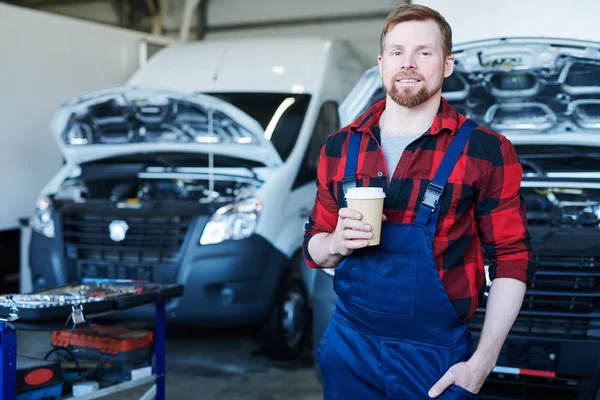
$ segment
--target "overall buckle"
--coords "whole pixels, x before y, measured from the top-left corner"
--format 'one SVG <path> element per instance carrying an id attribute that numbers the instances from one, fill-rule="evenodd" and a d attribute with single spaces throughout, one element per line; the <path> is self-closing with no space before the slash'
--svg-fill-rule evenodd
<path id="1" fill-rule="evenodd" d="M 428 185 L 421 204 L 426 206 L 430 208 L 432 213 L 434 212 L 443 191 L 444 187 L 432 182 Z"/>

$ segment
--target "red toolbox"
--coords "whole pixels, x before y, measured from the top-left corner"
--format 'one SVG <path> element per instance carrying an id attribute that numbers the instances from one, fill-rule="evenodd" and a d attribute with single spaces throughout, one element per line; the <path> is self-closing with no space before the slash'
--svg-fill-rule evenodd
<path id="1" fill-rule="evenodd" d="M 59 347 L 75 347 L 91 349 L 95 349 L 104 354 L 110 354 L 114 355 L 153 346 L 154 342 L 154 335 L 152 331 L 140 330 L 130 330 L 125 328 L 106 326 L 95 324 L 91 324 L 86 326 L 81 326 L 73 330 L 52 331 L 52 345 Z"/>
<path id="2" fill-rule="evenodd" d="M 144 330 L 132 330 L 124 328 L 107 326 L 95 324 L 80 326 L 73 330 L 52 331 L 52 345 L 56 347 L 70 348 L 79 363 L 92 363 L 97 365 L 104 364 L 95 374 L 99 381 L 110 382 L 120 382 L 131 379 L 131 371 L 137 369 L 150 366 L 154 350 L 154 332 Z"/>

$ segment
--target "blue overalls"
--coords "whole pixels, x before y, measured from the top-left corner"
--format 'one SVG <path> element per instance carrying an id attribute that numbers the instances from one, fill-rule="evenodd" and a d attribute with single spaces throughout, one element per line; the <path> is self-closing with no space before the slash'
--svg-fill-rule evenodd
<path id="1" fill-rule="evenodd" d="M 317 348 L 315 356 L 322 375 L 325 400 L 429 399 L 428 391 L 447 371 L 452 365 L 469 359 L 473 351 L 468 325 L 459 318 L 442 285 L 434 259 L 432 246 L 439 214 L 438 200 L 450 175 L 476 124 L 468 119 L 457 132 L 424 196 L 414 224 L 383 223 L 380 245 L 357 250 L 338 265 L 334 278 L 334 289 L 338 296 L 335 312 Z M 346 188 L 354 184 L 361 133 L 351 135 L 346 164 L 344 183 Z M 477 396 L 458 386 L 452 385 L 440 395 L 438 399 L 476 399 Z"/>

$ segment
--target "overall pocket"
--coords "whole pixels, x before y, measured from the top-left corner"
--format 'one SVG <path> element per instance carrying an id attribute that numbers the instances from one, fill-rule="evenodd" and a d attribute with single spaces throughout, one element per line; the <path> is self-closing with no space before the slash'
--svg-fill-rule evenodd
<path id="1" fill-rule="evenodd" d="M 352 292 L 351 301 L 358 306 L 374 312 L 384 313 L 410 317 L 414 317 L 416 276 L 418 267 L 418 252 L 414 251 L 400 252 L 378 249 L 368 249 L 348 259 L 346 268 L 350 266 Z"/>
<path id="2" fill-rule="evenodd" d="M 478 399 L 477 395 L 457 385 L 453 384 L 447 388 L 439 397 L 439 399 L 444 400 L 463 400 Z"/>

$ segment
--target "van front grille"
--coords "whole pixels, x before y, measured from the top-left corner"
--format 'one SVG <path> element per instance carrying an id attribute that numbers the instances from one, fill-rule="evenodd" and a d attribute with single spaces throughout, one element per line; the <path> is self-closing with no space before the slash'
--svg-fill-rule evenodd
<path id="1" fill-rule="evenodd" d="M 76 259 L 82 261 L 90 261 L 114 263 L 141 264 L 177 264 L 181 254 L 181 250 L 192 216 L 173 215 L 127 216 L 85 212 L 81 213 L 73 212 L 62 214 L 64 238 L 67 259 Z M 121 221 L 127 225 L 124 239 L 120 241 L 114 241 L 119 237 L 112 237 L 108 226 L 115 221 Z"/>
<path id="2" fill-rule="evenodd" d="M 537 271 L 526 293 L 520 313 L 511 331 L 512 335 L 546 338 L 585 339 L 600 340 L 600 257 L 592 256 L 553 255 L 551 256 L 535 256 L 538 267 Z M 485 301 L 470 320 L 470 328 L 479 331 L 483 324 Z"/>

